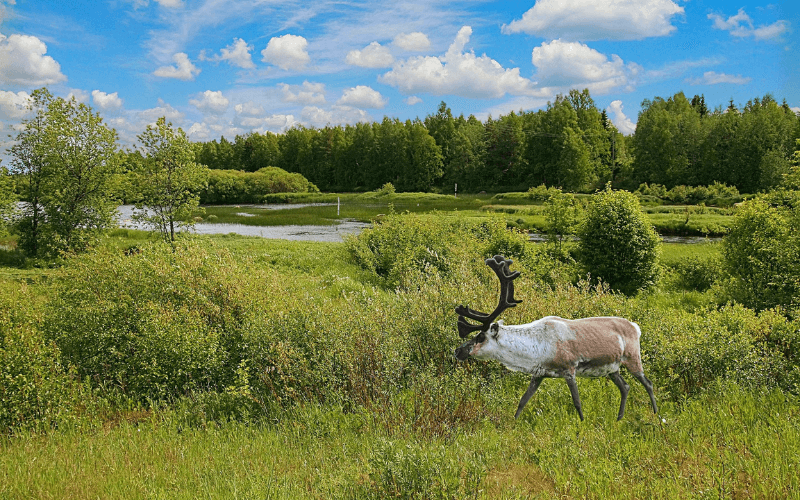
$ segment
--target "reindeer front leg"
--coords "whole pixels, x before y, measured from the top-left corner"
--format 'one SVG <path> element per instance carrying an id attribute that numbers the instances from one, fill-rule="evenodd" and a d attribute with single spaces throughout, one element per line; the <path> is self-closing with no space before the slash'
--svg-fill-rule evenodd
<path id="1" fill-rule="evenodd" d="M 533 377 L 528 388 L 524 394 L 521 399 L 517 410 L 515 414 L 515 419 L 519 417 L 528 401 L 534 394 L 537 390 L 544 377 L 533 376 Z"/>
<path id="2" fill-rule="evenodd" d="M 582 422 L 584 419 L 582 412 L 580 399 L 574 373 L 568 373 L 563 376 L 570 390 L 574 405 Z"/>

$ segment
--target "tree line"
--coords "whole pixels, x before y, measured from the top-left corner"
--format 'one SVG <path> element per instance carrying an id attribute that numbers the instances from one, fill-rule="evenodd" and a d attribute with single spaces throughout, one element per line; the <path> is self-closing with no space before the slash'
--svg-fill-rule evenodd
<path id="1" fill-rule="evenodd" d="M 789 168 L 796 138 L 800 138 L 800 120 L 785 102 L 779 105 L 771 95 L 755 98 L 739 109 L 733 103 L 710 111 L 703 96 L 686 97 L 681 91 L 668 99 L 658 97 L 643 102 L 635 133 L 625 137 L 611 122 L 604 110 L 599 110 L 587 89 L 558 96 L 542 110 L 514 112 L 482 122 L 472 115 L 455 117 L 443 101 L 435 113 L 420 119 L 403 121 L 387 118 L 379 122 L 318 128 L 295 127 L 281 134 L 255 133 L 194 144 L 197 161 L 214 169 L 237 169 L 251 172 L 270 165 L 301 174 L 324 191 L 348 191 L 373 190 L 390 181 L 399 191 L 452 191 L 456 183 L 462 192 L 525 190 L 542 184 L 572 191 L 591 191 L 611 182 L 630 191 L 645 183 L 667 186 L 725 184 L 750 193 L 775 187 Z"/>

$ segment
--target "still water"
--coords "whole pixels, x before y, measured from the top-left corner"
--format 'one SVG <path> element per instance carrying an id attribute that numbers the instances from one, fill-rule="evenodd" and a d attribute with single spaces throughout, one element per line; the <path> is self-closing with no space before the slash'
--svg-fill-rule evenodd
<path id="1" fill-rule="evenodd" d="M 344 220 L 338 224 L 332 225 L 300 225 L 278 226 L 257 226 L 238 224 L 204 222 L 195 224 L 193 231 L 198 234 L 226 234 L 233 233 L 248 236 L 257 236 L 265 238 L 305 241 L 342 242 L 345 234 L 356 234 L 364 228 L 369 227 L 369 224 L 350 220 Z M 131 220 L 134 206 L 130 205 L 123 205 L 118 208 L 118 219 L 120 227 L 134 229 L 147 229 L 142 225 Z M 303 205 L 299 204 L 287 205 L 274 204 L 270 205 L 246 205 L 250 207 L 278 210 L 306 206 L 316 206 L 321 204 L 311 204 Z"/>

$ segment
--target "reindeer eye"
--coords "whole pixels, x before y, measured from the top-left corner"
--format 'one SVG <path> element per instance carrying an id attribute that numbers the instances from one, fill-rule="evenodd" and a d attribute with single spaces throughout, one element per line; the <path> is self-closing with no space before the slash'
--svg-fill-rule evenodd
<path id="1" fill-rule="evenodd" d="M 485 340 L 486 336 L 485 332 L 480 332 L 475 338 L 475 342 L 478 343 L 483 343 Z"/>

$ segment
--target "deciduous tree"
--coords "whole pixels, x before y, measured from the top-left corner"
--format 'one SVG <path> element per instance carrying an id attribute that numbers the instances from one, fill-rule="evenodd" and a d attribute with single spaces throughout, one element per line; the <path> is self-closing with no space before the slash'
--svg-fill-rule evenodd
<path id="1" fill-rule="evenodd" d="M 158 119 L 156 126 L 148 125 L 145 131 L 137 137 L 144 155 L 143 160 L 137 169 L 137 179 L 141 192 L 141 199 L 136 203 L 135 220 L 141 221 L 158 231 L 166 242 L 174 243 L 176 230 L 194 226 L 191 213 L 198 208 L 200 190 L 206 185 L 208 178 L 208 168 L 195 162 L 193 149 L 182 129 L 176 129 L 163 117 Z"/>

